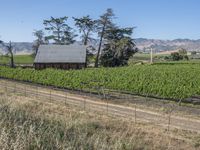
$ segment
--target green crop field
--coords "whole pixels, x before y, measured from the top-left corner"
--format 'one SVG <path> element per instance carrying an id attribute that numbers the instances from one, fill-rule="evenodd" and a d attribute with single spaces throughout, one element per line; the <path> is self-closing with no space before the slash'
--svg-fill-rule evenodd
<path id="1" fill-rule="evenodd" d="M 16 55 L 15 57 L 14 55 L 14 60 L 15 64 L 32 64 L 34 60 L 35 59 L 31 56 L 33 55 Z M 9 64 L 10 60 L 8 57 L 4 56 L 0 56 L 0 64 Z"/>
<path id="2" fill-rule="evenodd" d="M 86 70 L 72 70 L 68 71 L 60 70 L 46 69 L 48 70 L 37 71 L 33 69 L 13 69 L 5 67 L 0 67 L 0 77 L 32 82 L 46 85 L 50 85 L 63 88 L 77 89 L 81 89 L 88 90 L 97 86 L 102 86 L 107 89 L 110 89 L 123 91 L 127 91 L 135 94 L 147 96 L 154 96 L 162 98 L 166 98 L 181 99 L 200 94 L 200 63 L 191 63 L 163 64 L 159 63 L 161 64 L 132 66 L 129 67 L 113 68 L 85 69 Z"/>

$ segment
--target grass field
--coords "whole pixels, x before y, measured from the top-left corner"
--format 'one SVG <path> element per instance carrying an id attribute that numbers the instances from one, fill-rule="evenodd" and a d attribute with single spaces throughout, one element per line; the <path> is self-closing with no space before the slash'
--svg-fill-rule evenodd
<path id="1" fill-rule="evenodd" d="M 18 64 L 32 64 L 34 60 L 34 57 L 31 55 L 15 55 L 14 58 L 15 63 Z M 134 57 L 130 59 L 130 63 L 135 62 L 142 61 L 146 61 L 144 62 L 150 61 L 150 54 L 145 54 L 137 53 L 133 56 Z M 155 62 L 157 62 L 163 60 L 165 56 L 169 56 L 170 55 L 158 54 L 154 54 L 153 57 Z M 10 61 L 8 57 L 4 56 L 0 56 L 0 64 L 9 64 L 9 60 Z M 92 63 L 94 63 L 94 58 L 90 58 L 90 63 L 94 64 Z"/>
<path id="2" fill-rule="evenodd" d="M 133 61 L 150 61 L 150 56 L 151 58 L 150 54 L 142 53 L 136 53 L 130 61 L 132 60 Z M 155 62 L 159 61 L 163 61 L 165 56 L 169 56 L 169 54 L 162 54 L 156 53 L 158 54 L 153 54 L 153 57 L 154 61 L 157 61 Z"/>
<path id="3" fill-rule="evenodd" d="M 15 149 L 19 150 L 30 149 L 55 149 L 53 150 L 62 149 L 86 149 L 84 150 L 100 149 L 104 150 L 111 149 L 119 150 L 123 149 L 129 150 L 136 149 L 140 150 L 147 149 L 166 149 L 177 150 L 181 149 L 194 150 L 199 148 L 200 144 L 200 135 L 196 133 L 179 130 L 177 129 L 168 131 L 158 126 L 148 124 L 136 123 L 132 121 L 123 119 L 115 118 L 98 114 L 80 111 L 78 108 L 73 108 L 69 106 L 64 106 L 59 104 L 55 104 L 37 100 L 38 99 L 24 97 L 15 95 L 6 96 L 2 93 L 0 93 L 0 135 L 0 149 Z"/>
<path id="4" fill-rule="evenodd" d="M 140 61 L 145 62 L 150 62 L 150 56 L 151 58 L 150 54 L 144 53 L 137 53 L 129 60 L 130 64 L 136 62 Z M 170 60 L 166 60 L 165 57 L 168 56 L 169 58 L 170 54 L 170 51 L 169 54 L 165 53 L 154 53 L 153 56 L 153 61 L 156 63 L 165 63 L 172 62 L 172 61 Z M 175 63 L 180 63 L 188 61 L 186 62 L 200 62 L 199 56 L 198 54 L 196 55 L 188 55 L 189 59 L 189 61 L 186 60 L 186 61 L 173 61 L 174 64 Z M 194 59 L 195 58 L 197 59 Z"/>
<path id="5" fill-rule="evenodd" d="M 15 63 L 18 64 L 33 64 L 34 58 L 32 55 L 15 55 L 14 58 Z M 149 62 L 150 60 L 150 54 L 138 53 L 137 53 L 129 60 L 129 64 L 134 64 L 138 62 L 138 61 Z M 154 54 L 153 56 L 154 62 L 158 63 L 161 62 L 168 63 L 168 61 L 164 61 L 164 57 L 166 56 L 170 56 L 167 54 Z M 9 60 L 10 61 L 8 57 L 4 56 L 0 56 L 0 64 L 9 64 Z M 94 58 L 90 58 L 90 63 L 93 64 L 94 62 Z M 198 62 L 200 60 L 191 60 L 188 62 L 194 62 L 194 61 Z M 179 62 L 172 62 L 174 63 L 178 63 L 183 62 L 181 61 Z"/>
<path id="6" fill-rule="evenodd" d="M 16 55 L 15 54 L 14 59 L 15 64 L 33 64 L 34 59 L 32 55 Z M 0 64 L 9 64 L 10 60 L 8 57 L 4 56 L 0 56 Z"/>

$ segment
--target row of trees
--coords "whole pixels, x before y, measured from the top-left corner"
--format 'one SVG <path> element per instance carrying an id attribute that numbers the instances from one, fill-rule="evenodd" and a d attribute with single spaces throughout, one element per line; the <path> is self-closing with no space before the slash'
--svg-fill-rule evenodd
<path id="1" fill-rule="evenodd" d="M 180 60 L 189 60 L 189 58 L 187 54 L 187 50 L 182 48 L 180 49 L 176 52 L 171 53 L 171 55 L 169 56 L 165 56 L 165 60 L 179 61 Z"/>
<path id="2" fill-rule="evenodd" d="M 122 28 L 118 26 L 114 23 L 115 15 L 112 9 L 108 9 L 103 15 L 101 15 L 99 19 L 92 19 L 89 15 L 78 18 L 73 17 L 75 24 L 80 34 L 80 38 L 82 39 L 82 43 L 87 47 L 87 56 L 91 56 L 91 55 L 95 56 L 95 67 L 98 67 L 100 64 L 106 67 L 122 66 L 127 64 L 128 60 L 133 54 L 137 52 L 137 49 L 134 42 L 132 38 L 133 30 L 135 28 Z M 79 35 L 76 35 L 74 29 L 68 25 L 67 20 L 68 22 L 68 17 L 64 16 L 65 17 L 56 18 L 52 17 L 48 20 L 43 21 L 45 32 L 42 30 L 34 31 L 34 35 L 36 39 L 33 46 L 36 54 L 38 49 L 41 44 L 46 44 L 50 43 L 62 45 L 67 45 L 75 43 L 75 38 Z M 49 33 L 46 36 L 45 33 Z M 98 40 L 95 39 L 98 37 Z"/>

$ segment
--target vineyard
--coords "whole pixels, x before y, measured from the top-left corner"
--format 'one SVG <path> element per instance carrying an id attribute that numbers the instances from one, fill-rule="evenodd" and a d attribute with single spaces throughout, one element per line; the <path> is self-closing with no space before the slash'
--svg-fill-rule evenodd
<path id="1" fill-rule="evenodd" d="M 161 98 L 183 99 L 191 96 L 200 94 L 200 64 L 179 64 L 173 65 L 169 64 L 161 65 L 158 64 L 154 65 L 145 65 L 135 66 L 116 68 L 102 68 L 96 69 L 74 70 L 67 71 L 50 69 L 39 71 L 32 69 L 20 69 L 22 68 L 13 69 L 5 67 L 0 67 L 0 77 L 25 81 L 64 88 L 82 90 L 88 91 L 90 89 L 96 89 L 93 87 L 103 87 L 107 89 L 117 90 L 121 91 L 125 91 L 140 95 L 149 96 L 153 96 Z"/>

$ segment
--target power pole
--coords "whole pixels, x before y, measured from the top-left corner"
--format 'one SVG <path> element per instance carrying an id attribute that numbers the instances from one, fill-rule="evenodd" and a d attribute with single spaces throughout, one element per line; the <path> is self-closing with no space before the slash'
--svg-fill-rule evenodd
<path id="1" fill-rule="evenodd" d="M 151 58 L 150 63 L 153 64 L 153 49 L 151 47 Z"/>

